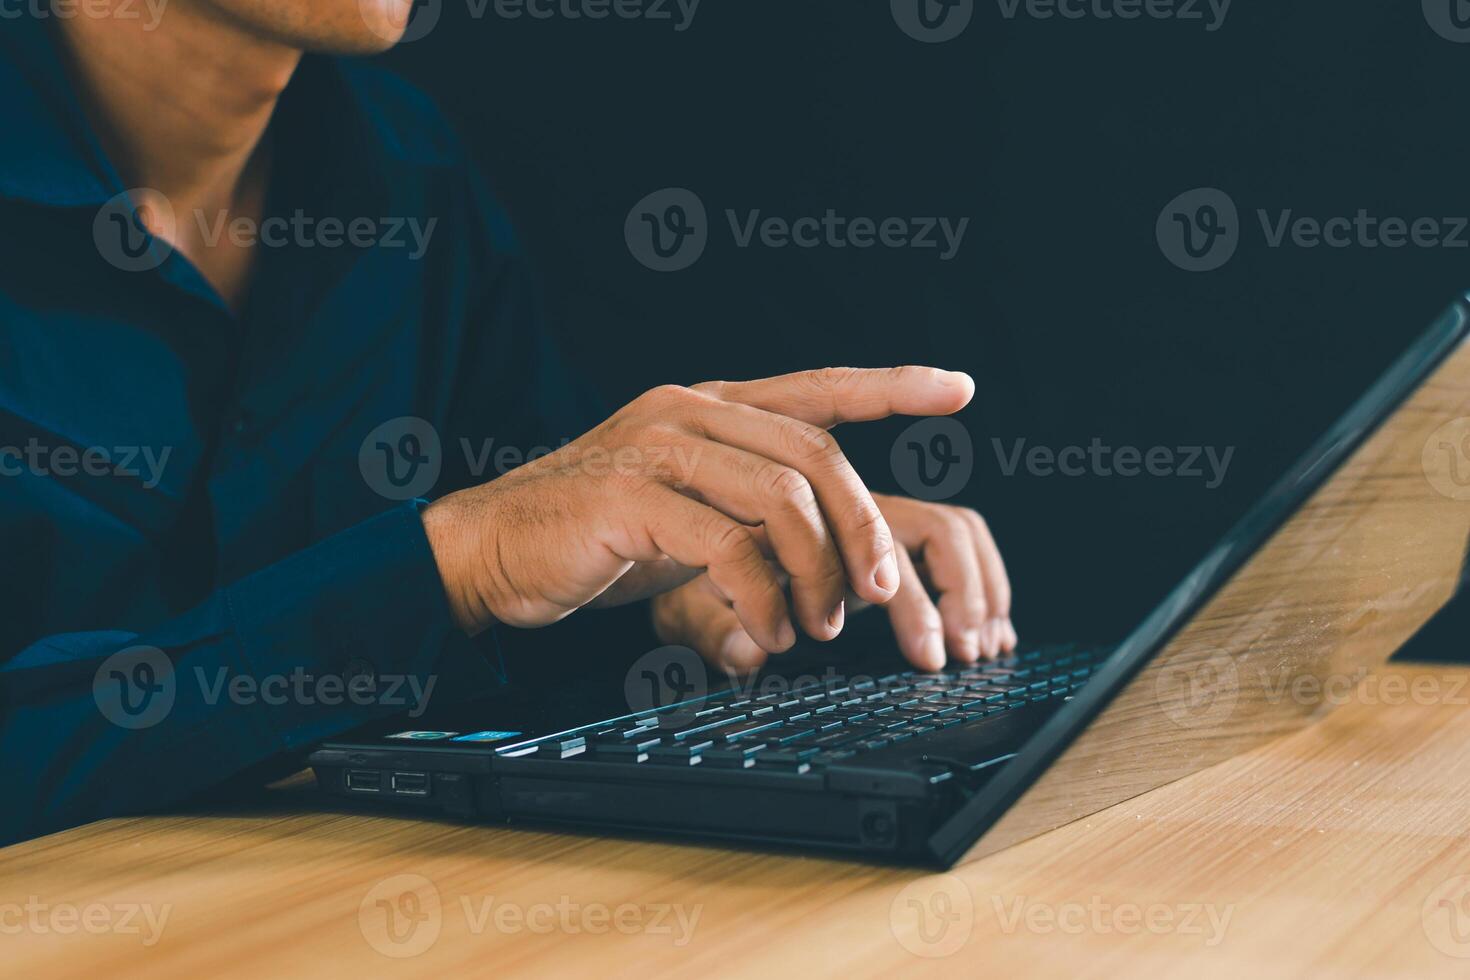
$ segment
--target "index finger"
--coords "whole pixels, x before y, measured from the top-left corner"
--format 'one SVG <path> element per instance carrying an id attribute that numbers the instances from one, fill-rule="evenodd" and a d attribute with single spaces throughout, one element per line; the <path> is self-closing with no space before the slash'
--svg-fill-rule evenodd
<path id="1" fill-rule="evenodd" d="M 729 402 L 737 402 L 829 429 L 844 422 L 878 420 L 893 415 L 928 416 L 953 414 L 963 408 L 974 395 L 974 382 L 967 374 L 920 366 L 873 369 L 829 368 L 746 382 L 712 382 L 694 386 L 696 390 Z"/>

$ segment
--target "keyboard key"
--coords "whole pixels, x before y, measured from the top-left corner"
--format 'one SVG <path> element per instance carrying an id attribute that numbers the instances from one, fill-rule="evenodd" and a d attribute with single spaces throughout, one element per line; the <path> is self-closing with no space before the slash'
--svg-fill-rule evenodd
<path id="1" fill-rule="evenodd" d="M 791 743 L 813 735 L 815 730 L 810 727 L 792 726 L 794 727 L 778 728 L 761 734 L 762 739 L 772 746 L 785 746 Z"/>
<path id="2" fill-rule="evenodd" d="M 753 719 L 743 724 L 723 730 L 720 734 L 726 741 L 733 741 L 782 727 L 786 724 L 783 718 L 762 718 L 760 719 Z"/>
<path id="3" fill-rule="evenodd" d="M 666 743 L 652 748 L 647 753 L 649 761 L 663 763 L 689 766 L 701 763 L 701 752 L 713 745 L 713 741 L 703 741 L 691 739 L 683 742 Z"/>
<path id="4" fill-rule="evenodd" d="M 776 768 L 802 772 L 807 771 L 809 760 L 820 752 L 819 748 L 789 748 L 769 749 L 756 757 L 756 766 L 762 768 Z"/>
<path id="5" fill-rule="evenodd" d="M 768 747 L 764 742 L 741 742 L 732 745 L 712 747 L 703 751 L 701 757 L 704 765 L 720 768 L 748 768 L 754 765 L 759 753 Z"/>
<path id="6" fill-rule="evenodd" d="M 727 717 L 710 720 L 697 719 L 698 723 L 671 733 L 675 739 L 684 739 L 734 725 L 747 720 L 747 715 L 737 713 Z"/>

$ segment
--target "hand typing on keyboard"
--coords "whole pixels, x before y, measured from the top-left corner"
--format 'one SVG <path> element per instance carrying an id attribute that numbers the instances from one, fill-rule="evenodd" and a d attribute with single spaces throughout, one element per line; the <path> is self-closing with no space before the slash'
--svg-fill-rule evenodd
<path id="1" fill-rule="evenodd" d="M 873 497 L 897 540 L 901 585 L 886 607 L 898 643 L 908 661 L 921 670 L 939 670 L 947 663 L 947 654 L 964 665 L 1015 650 L 1018 638 L 1010 619 L 1010 586 L 1000 553 L 982 516 L 969 509 L 882 495 Z M 690 646 L 715 665 L 742 675 L 760 668 L 768 652 L 744 630 L 729 601 L 705 575 L 654 600 L 655 625 L 663 642 Z M 867 605 L 853 595 L 847 604 L 854 609 Z M 931 589 L 939 595 L 937 606 L 928 594 Z"/>
<path id="2" fill-rule="evenodd" d="M 919 366 L 889 369 L 826 369 L 749 382 L 660 387 L 640 397 L 582 438 L 493 482 L 443 498 L 424 510 L 424 525 L 456 619 L 470 633 L 497 621 L 526 628 L 553 623 L 589 603 L 616 604 L 663 593 L 696 580 L 659 604 L 659 621 L 666 631 L 692 623 L 687 641 L 718 662 L 742 671 L 795 644 L 797 628 L 818 640 L 831 640 L 843 629 L 848 601 L 888 604 L 903 647 L 915 665 L 930 669 L 943 665 L 946 643 L 956 657 L 971 662 L 1015 643 L 1006 618 L 1008 595 L 999 555 L 978 515 L 959 509 L 871 495 L 828 430 L 840 424 L 903 415 L 947 415 L 964 408 L 974 393 L 967 375 Z M 937 609 L 925 592 L 926 581 L 941 594 Z"/>

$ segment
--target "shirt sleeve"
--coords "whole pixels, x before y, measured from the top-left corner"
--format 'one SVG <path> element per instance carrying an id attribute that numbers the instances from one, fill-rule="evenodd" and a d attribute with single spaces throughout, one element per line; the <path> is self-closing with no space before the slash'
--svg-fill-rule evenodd
<path id="1" fill-rule="evenodd" d="M 189 612 L 141 635 L 124 632 L 74 633 L 43 638 L 0 663 L 0 750 L 8 779 L 0 810 L 0 845 L 108 816 L 166 808 L 274 759 L 296 757 L 315 743 L 390 714 L 419 712 L 438 685 L 453 686 L 458 697 L 502 679 L 453 624 L 444 589 L 418 513 L 418 503 L 393 508 L 217 591 Z"/>

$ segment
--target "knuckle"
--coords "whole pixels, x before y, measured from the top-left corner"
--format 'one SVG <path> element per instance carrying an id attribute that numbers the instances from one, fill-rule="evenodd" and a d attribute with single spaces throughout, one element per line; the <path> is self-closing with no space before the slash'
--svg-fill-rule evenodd
<path id="1" fill-rule="evenodd" d="M 808 377 L 813 386 L 826 391 L 830 391 L 838 388 L 847 383 L 856 375 L 857 369 L 846 367 L 826 367 L 811 372 Z"/>
<path id="2" fill-rule="evenodd" d="M 686 405 L 694 393 L 688 388 L 674 384 L 664 384 L 649 390 L 639 397 L 638 401 L 645 407 L 658 410 L 666 410 L 672 406 Z"/>
<path id="3" fill-rule="evenodd" d="M 749 556 L 755 548 L 753 536 L 750 530 L 743 525 L 732 523 L 723 523 L 715 526 L 711 534 L 710 545 L 712 557 L 721 562 L 736 562 Z"/>
<path id="4" fill-rule="evenodd" d="M 793 455 L 806 464 L 832 464 L 843 458 L 841 449 L 835 437 L 825 429 L 791 419 L 785 426 L 783 435 Z"/>
<path id="5" fill-rule="evenodd" d="M 767 494 L 783 501 L 805 503 L 806 499 L 813 497 L 809 482 L 800 472 L 792 468 L 778 465 L 768 466 L 761 478 Z"/>

